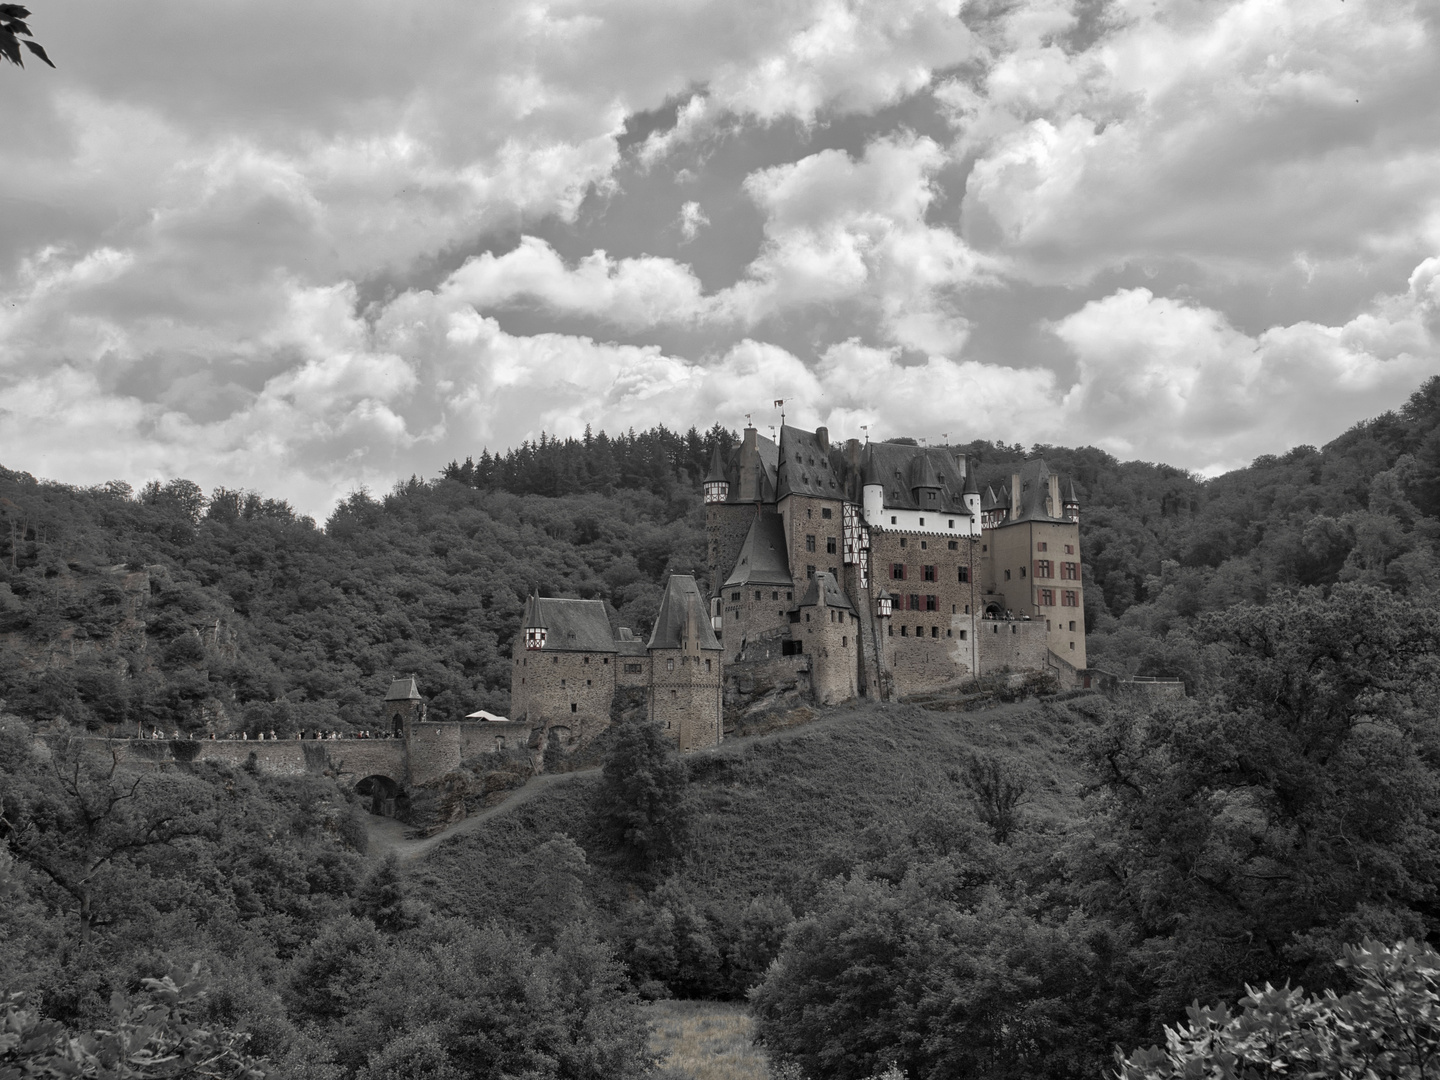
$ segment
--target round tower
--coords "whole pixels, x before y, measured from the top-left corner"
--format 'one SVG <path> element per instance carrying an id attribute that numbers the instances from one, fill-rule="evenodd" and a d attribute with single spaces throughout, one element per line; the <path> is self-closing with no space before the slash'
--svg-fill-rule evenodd
<path id="1" fill-rule="evenodd" d="M 1074 487 L 1073 478 L 1069 482 L 1067 492 L 1063 504 L 1063 514 L 1066 519 L 1072 522 L 1078 523 L 1080 508 L 1079 500 Z"/>
<path id="2" fill-rule="evenodd" d="M 963 459 L 965 477 L 962 495 L 963 502 L 971 517 L 970 528 L 971 535 L 978 535 L 983 525 L 981 498 L 970 461 Z"/>
<path id="3" fill-rule="evenodd" d="M 865 517 L 868 524 L 873 527 L 883 525 L 884 489 L 873 449 L 867 444 L 865 451 L 862 469 L 862 497 Z"/>
<path id="4" fill-rule="evenodd" d="M 703 483 L 704 503 L 709 504 L 725 502 L 728 498 L 729 484 L 726 477 L 720 445 L 717 440 L 712 456 L 710 466 Z"/>
<path id="5" fill-rule="evenodd" d="M 528 598 L 522 627 L 526 651 L 536 651 L 544 649 L 548 634 L 548 629 L 542 615 L 538 589 Z"/>

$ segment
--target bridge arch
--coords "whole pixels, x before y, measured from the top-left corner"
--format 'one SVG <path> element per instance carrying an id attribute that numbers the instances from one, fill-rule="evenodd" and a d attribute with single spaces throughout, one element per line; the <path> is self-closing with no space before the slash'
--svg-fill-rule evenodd
<path id="1" fill-rule="evenodd" d="M 399 816 L 408 804 L 409 798 L 403 786 L 391 777 L 383 774 L 370 774 L 357 781 L 354 789 L 356 793 L 366 800 L 367 809 L 374 815 L 393 818 Z"/>

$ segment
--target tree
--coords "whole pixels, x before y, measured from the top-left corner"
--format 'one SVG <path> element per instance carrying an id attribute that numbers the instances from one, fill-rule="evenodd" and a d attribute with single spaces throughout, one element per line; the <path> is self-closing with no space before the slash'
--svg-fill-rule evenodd
<path id="1" fill-rule="evenodd" d="M 595 811 L 599 830 L 623 863 L 645 876 L 658 872 L 681 855 L 688 832 L 688 814 L 685 797 L 687 775 L 684 763 L 656 725 L 642 718 L 621 724 L 613 749 L 606 757 L 595 799 Z"/>
<path id="2" fill-rule="evenodd" d="M 1020 821 L 1019 809 L 1030 797 L 1030 781 L 1018 769 L 989 754 L 971 753 L 959 775 L 974 804 L 977 818 L 993 830 L 997 843 L 1007 843 Z"/>
<path id="3" fill-rule="evenodd" d="M 31 13 L 22 5 L 10 3 L 0 4 L 0 55 L 14 65 L 23 67 L 22 46 L 50 67 L 55 66 L 39 43 L 29 39 L 33 36 L 26 21 Z"/>
<path id="4" fill-rule="evenodd" d="M 1283 1077 L 1358 1077 L 1409 1080 L 1436 1076 L 1440 1056 L 1440 956 L 1429 947 L 1409 940 L 1388 948 L 1368 940 L 1358 947 L 1347 947 L 1337 966 L 1350 974 L 1358 988 L 1340 997 L 1333 992 L 1307 997 L 1301 988 L 1248 987 L 1237 1014 L 1218 1004 L 1207 1008 L 1195 1003 L 1187 1012 L 1188 1022 L 1166 1030 L 1166 1045 L 1118 1055 L 1119 1080 L 1187 1080 L 1192 1077 L 1224 1077 L 1242 1080 Z"/>
<path id="5" fill-rule="evenodd" d="M 148 850 L 165 847 L 182 838 L 209 834 L 215 829 L 215 791 L 201 781 L 155 773 L 121 774 L 118 757 L 112 755 L 107 763 L 88 755 L 79 739 L 68 741 L 50 750 L 48 763 L 31 746 L 29 733 L 14 723 L 0 731 L 0 837 L 14 859 L 40 874 L 74 906 L 81 944 L 89 943 L 94 926 L 111 921 L 126 894 L 127 867 Z"/>
<path id="6" fill-rule="evenodd" d="M 1329 961 L 1346 942 L 1369 936 L 1422 935 L 1432 930 L 1440 792 L 1433 765 L 1440 757 L 1440 735 L 1434 720 L 1440 695 L 1440 622 L 1430 610 L 1372 587 L 1341 585 L 1326 596 L 1313 589 L 1268 607 L 1243 606 L 1202 619 L 1198 630 L 1213 656 L 1203 699 L 1150 711 L 1118 710 L 1089 749 L 1097 839 L 1090 861 L 1092 900 L 1137 933 L 1159 986 L 1156 1013 L 1172 1014 L 1189 999 L 1236 996 L 1244 985 L 1295 978 L 1319 990 L 1334 974 Z"/>
<path id="7" fill-rule="evenodd" d="M 195 970 L 142 980 L 145 994 L 137 998 L 117 992 L 112 997 L 110 1022 L 88 1030 L 73 1030 L 45 1016 L 25 993 L 0 998 L 0 1077 L 66 1080 L 83 1076 L 107 1080 L 263 1080 L 267 1070 L 244 1050 L 249 1036 L 201 1024 L 195 1014 L 207 988 Z"/>

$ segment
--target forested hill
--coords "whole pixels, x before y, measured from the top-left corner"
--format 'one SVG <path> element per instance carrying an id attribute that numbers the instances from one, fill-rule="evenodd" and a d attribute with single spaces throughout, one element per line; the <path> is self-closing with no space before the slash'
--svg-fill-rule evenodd
<path id="1" fill-rule="evenodd" d="M 353 493 L 321 528 L 280 501 L 221 489 L 207 496 L 190 481 L 75 488 L 0 469 L 0 690 L 12 712 L 91 725 L 140 723 L 170 730 L 365 726 L 374 722 L 374 703 L 395 672 L 415 672 L 442 717 L 508 706 L 509 650 L 528 590 L 607 599 L 619 624 L 647 630 L 668 571 L 704 570 L 699 484 L 716 441 L 729 448 L 737 436 L 722 429 L 681 434 L 659 427 L 639 434 L 551 440 L 448 465 L 434 481 L 412 477 L 381 498 Z M 1188 631 L 1196 615 L 1300 587 L 1357 579 L 1409 593 L 1432 592 L 1440 581 L 1440 382 L 1439 377 L 1424 385 L 1399 412 L 1361 424 L 1320 450 L 1305 446 L 1207 482 L 1165 465 L 1118 461 L 1099 450 L 977 442 L 963 448 L 978 464 L 982 483 L 1002 479 L 1022 459 L 1040 452 L 1080 489 L 1091 663 L 1126 670 L 1185 672 L 1193 653 Z"/>

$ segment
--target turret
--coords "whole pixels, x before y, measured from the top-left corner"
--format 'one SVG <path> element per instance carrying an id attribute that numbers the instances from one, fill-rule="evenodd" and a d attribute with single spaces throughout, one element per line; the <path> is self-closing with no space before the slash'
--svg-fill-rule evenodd
<path id="1" fill-rule="evenodd" d="M 524 636 L 525 648 L 531 651 L 542 650 L 545 646 L 548 634 L 548 630 L 541 613 L 540 597 L 537 589 L 527 600 L 522 628 Z"/>
<path id="2" fill-rule="evenodd" d="M 963 501 L 972 518 L 972 532 L 974 532 L 976 523 L 981 521 L 981 499 L 976 480 L 968 459 L 964 459 L 965 479 L 962 494 Z"/>
<path id="3" fill-rule="evenodd" d="M 720 445 L 717 441 L 714 449 L 710 466 L 703 483 L 704 499 L 705 503 L 723 503 L 728 499 L 729 485 L 726 478 Z"/>
<path id="4" fill-rule="evenodd" d="M 1078 523 L 1080 506 L 1072 478 L 1069 482 L 1063 506 L 1064 517 L 1069 521 Z"/>
<path id="5" fill-rule="evenodd" d="M 988 485 L 981 501 L 982 527 L 986 529 L 993 528 L 996 524 L 996 509 L 998 501 L 992 486 Z"/>
<path id="6" fill-rule="evenodd" d="M 882 586 L 876 595 L 876 613 L 879 618 L 887 618 L 892 615 L 893 607 L 893 596 Z"/>
<path id="7" fill-rule="evenodd" d="M 867 445 L 864 456 L 862 472 L 862 494 L 865 519 L 873 527 L 883 524 L 884 494 L 884 487 L 875 458 L 873 449 Z"/>

